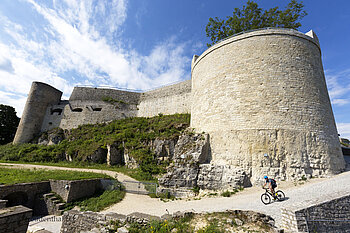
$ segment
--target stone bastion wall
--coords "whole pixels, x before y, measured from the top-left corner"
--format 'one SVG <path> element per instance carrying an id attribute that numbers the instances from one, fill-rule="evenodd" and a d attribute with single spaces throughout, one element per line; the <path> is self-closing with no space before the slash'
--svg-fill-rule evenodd
<path id="1" fill-rule="evenodd" d="M 295 177 L 324 176 L 330 174 L 338 173 L 344 169 L 344 161 L 341 151 L 333 114 L 327 90 L 322 64 L 319 43 L 315 34 L 311 31 L 305 34 L 293 30 L 277 29 L 269 29 L 250 32 L 229 38 L 209 48 L 200 56 L 194 56 L 192 63 L 192 94 L 191 125 L 196 131 L 209 133 L 212 153 L 212 164 L 219 165 L 229 165 L 239 168 L 243 168 L 250 177 L 252 182 L 258 182 L 265 174 L 282 180 Z"/>
<path id="2" fill-rule="evenodd" d="M 41 132 L 44 132 L 57 127 L 64 129 L 72 129 L 84 124 L 93 124 L 111 121 L 117 119 L 123 119 L 129 117 L 148 117 L 161 114 L 190 113 L 191 103 L 190 105 L 191 82 L 192 81 L 188 80 L 183 82 L 142 93 L 103 88 L 79 87 L 74 88 L 69 100 L 60 100 L 61 92 L 46 84 L 34 82 L 30 92 L 23 116 L 15 138 L 14 143 L 23 143 L 28 142 Z"/>
<path id="3" fill-rule="evenodd" d="M 45 117 L 46 109 L 51 105 L 59 103 L 62 95 L 62 92 L 44 83 L 38 82 L 33 82 L 26 103 L 20 122 L 13 142 L 16 143 L 23 143 L 28 142 L 35 136 L 40 133 L 43 121 Z"/>

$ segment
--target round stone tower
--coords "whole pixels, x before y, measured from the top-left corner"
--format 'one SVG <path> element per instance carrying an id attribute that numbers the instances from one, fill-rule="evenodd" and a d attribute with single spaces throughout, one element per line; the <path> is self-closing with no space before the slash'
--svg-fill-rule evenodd
<path id="1" fill-rule="evenodd" d="M 30 90 L 24 110 L 15 136 L 13 143 L 27 143 L 40 133 L 41 128 L 46 112 L 47 107 L 52 104 L 58 104 L 62 96 L 62 92 L 58 90 L 47 84 L 39 82 L 33 82 Z"/>
<path id="2" fill-rule="evenodd" d="M 342 155 L 332 110 L 327 90 L 322 64 L 320 47 L 316 35 L 311 31 L 306 34 L 287 29 L 263 29 L 234 36 L 218 43 L 208 49 L 200 56 L 194 56 L 192 63 L 192 93 L 191 126 L 198 132 L 204 131 L 209 133 L 212 153 L 212 165 L 228 165 L 239 168 L 244 169 L 253 183 L 261 179 L 265 174 L 281 179 L 315 176 L 322 176 L 341 172 L 344 168 L 344 160 Z"/>

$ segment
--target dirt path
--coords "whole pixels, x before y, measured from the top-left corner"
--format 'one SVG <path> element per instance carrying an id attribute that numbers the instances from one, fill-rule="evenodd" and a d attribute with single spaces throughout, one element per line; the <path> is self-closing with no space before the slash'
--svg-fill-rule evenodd
<path id="1" fill-rule="evenodd" d="M 248 188 L 230 197 L 219 197 L 213 198 L 205 197 L 199 200 L 180 200 L 164 202 L 157 199 L 153 199 L 148 196 L 127 193 L 123 201 L 114 205 L 102 212 L 114 212 L 122 214 L 129 214 L 133 212 L 140 212 L 160 216 L 167 213 L 173 213 L 177 211 L 211 212 L 218 211 L 224 211 L 230 209 L 234 209 L 251 210 L 267 214 L 274 218 L 278 227 L 280 225 L 281 217 L 281 208 L 297 202 L 305 202 L 319 198 L 324 195 L 334 195 L 335 193 L 350 194 L 350 171 L 348 171 L 330 178 L 318 179 L 312 179 L 301 185 L 296 185 L 291 182 L 281 182 L 278 188 L 283 190 L 287 197 L 285 201 L 281 202 L 276 202 L 269 205 L 264 205 L 260 200 L 260 196 L 264 191 L 259 187 Z M 11 165 L 15 167 L 53 169 L 68 170 L 87 171 L 106 174 L 114 177 L 116 176 L 120 181 L 133 179 L 125 175 L 111 171 L 93 169 L 71 168 L 57 167 L 37 165 L 17 164 L 2 164 L 5 165 Z"/>
<path id="2" fill-rule="evenodd" d="M 327 179 L 312 179 L 304 184 L 296 185 L 290 182 L 282 182 L 278 189 L 282 189 L 286 195 L 286 200 L 282 202 L 275 202 L 265 206 L 260 200 L 260 196 L 265 191 L 258 187 L 247 188 L 244 190 L 230 197 L 203 198 L 200 200 L 193 200 L 189 201 L 183 200 L 170 201 L 165 203 L 157 199 L 152 199 L 146 196 L 128 194 L 124 200 L 107 209 L 102 212 L 116 212 L 124 214 L 128 214 L 134 212 L 141 212 L 150 214 L 160 216 L 168 212 L 173 213 L 177 211 L 183 211 L 206 212 L 223 211 L 231 209 L 251 210 L 267 214 L 274 218 L 277 226 L 280 226 L 281 220 L 281 208 L 295 203 L 304 202 L 306 203 L 310 200 L 318 199 L 324 195 L 334 195 L 335 193 L 350 194 L 350 173 L 349 171 Z"/>
<path id="3" fill-rule="evenodd" d="M 39 165 L 31 164 L 23 164 L 5 163 L 0 163 L 1 166 L 7 166 L 15 168 L 36 168 L 40 169 L 57 170 L 79 171 L 85 172 L 89 172 L 105 174 L 115 178 L 122 182 L 127 180 L 132 181 L 136 181 L 136 180 L 122 173 L 106 170 L 95 169 L 79 168 L 58 167 L 54 166 Z"/>

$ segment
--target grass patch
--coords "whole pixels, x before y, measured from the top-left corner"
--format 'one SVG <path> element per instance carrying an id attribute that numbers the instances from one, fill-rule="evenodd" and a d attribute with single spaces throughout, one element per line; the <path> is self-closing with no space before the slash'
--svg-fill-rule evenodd
<path id="1" fill-rule="evenodd" d="M 107 170 L 122 173 L 135 179 L 136 180 L 143 182 L 147 182 L 158 183 L 158 180 L 152 176 L 146 175 L 139 169 L 131 169 L 124 166 L 116 165 L 118 166 L 109 166 L 105 164 L 100 164 L 85 162 L 75 162 L 77 161 L 70 162 L 66 161 L 52 162 L 30 162 L 14 161 L 10 161 L 0 160 L 0 163 L 26 164 L 42 165 L 47 166 L 63 167 L 72 168 L 96 169 L 101 170 Z"/>
<path id="2" fill-rule="evenodd" d="M 97 178 L 112 178 L 106 175 L 89 172 L 67 171 L 56 170 L 34 169 L 16 169 L 1 167 L 0 172 L 0 183 L 8 185 L 12 184 L 21 183 L 34 182 L 47 181 L 51 179 L 56 180 L 77 180 Z"/>
<path id="3" fill-rule="evenodd" d="M 98 193 L 93 197 L 77 201 L 71 203 L 67 203 L 65 206 L 65 210 L 69 210 L 73 208 L 75 206 L 79 206 L 82 211 L 91 211 L 98 212 L 114 204 L 119 202 L 123 199 L 125 195 L 125 191 L 117 189 L 118 190 L 107 190 L 103 192 Z"/>

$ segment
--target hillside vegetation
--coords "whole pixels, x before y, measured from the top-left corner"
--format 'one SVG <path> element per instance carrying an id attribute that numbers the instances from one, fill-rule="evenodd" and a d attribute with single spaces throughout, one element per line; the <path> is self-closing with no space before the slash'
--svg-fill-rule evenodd
<path id="1" fill-rule="evenodd" d="M 0 146 L 0 160 L 5 161 L 36 162 L 56 162 L 65 161 L 67 157 L 72 158 L 72 163 L 84 163 L 89 162 L 89 156 L 93 154 L 97 149 L 101 148 L 106 149 L 108 144 L 116 143 L 128 151 L 129 156 L 133 157 L 139 165 L 138 172 L 142 179 L 151 179 L 152 175 L 164 172 L 168 162 L 161 162 L 157 160 L 149 145 L 149 142 L 156 139 L 173 139 L 177 137 L 189 126 L 190 120 L 190 114 L 160 115 L 150 118 L 139 117 L 113 121 L 109 123 L 104 123 L 92 125 L 83 125 L 75 129 L 64 131 L 58 128 L 51 131 L 62 134 L 63 140 L 56 145 L 49 145 L 27 144 L 14 145 L 10 144 Z M 45 132 L 41 137 L 45 137 Z"/>

